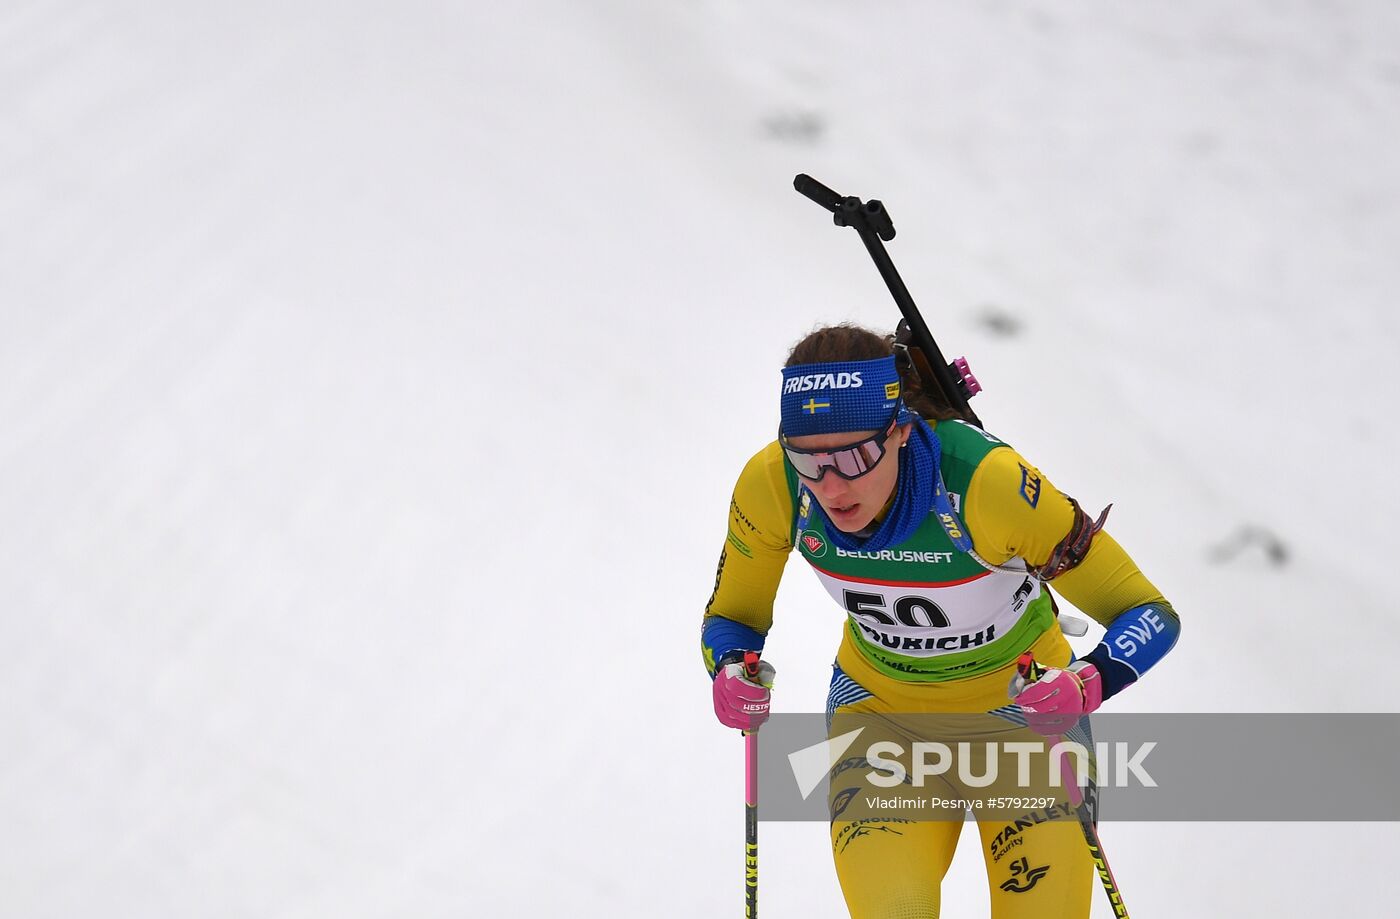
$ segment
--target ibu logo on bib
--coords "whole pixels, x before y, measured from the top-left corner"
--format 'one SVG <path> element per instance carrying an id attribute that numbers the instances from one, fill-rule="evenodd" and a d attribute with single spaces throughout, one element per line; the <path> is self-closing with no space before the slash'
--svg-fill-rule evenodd
<path id="1" fill-rule="evenodd" d="M 799 541 L 805 554 L 811 558 L 822 558 L 827 552 L 827 544 L 824 538 L 818 533 L 808 530 L 800 534 Z"/>

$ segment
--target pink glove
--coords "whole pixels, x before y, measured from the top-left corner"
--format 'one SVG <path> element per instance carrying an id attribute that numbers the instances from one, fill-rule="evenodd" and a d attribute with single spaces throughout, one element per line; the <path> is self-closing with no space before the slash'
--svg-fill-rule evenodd
<path id="1" fill-rule="evenodd" d="M 713 699 L 716 716 L 722 724 L 728 727 L 749 731 L 755 730 L 768 718 L 771 700 L 771 688 L 775 674 L 775 668 L 766 662 L 760 661 L 756 678 L 751 679 L 746 675 L 744 662 L 733 662 L 724 664 L 717 673 L 713 682 Z"/>
<path id="2" fill-rule="evenodd" d="M 1074 661 L 1066 669 L 1048 668 L 1038 680 L 1029 683 L 1020 673 L 1012 679 L 1010 693 L 1016 703 L 1025 712 L 1028 726 L 1038 733 L 1048 736 L 1062 735 L 1074 726 L 1080 717 L 1096 710 L 1102 703 L 1102 684 L 1099 673 L 1092 663 L 1085 661 Z"/>

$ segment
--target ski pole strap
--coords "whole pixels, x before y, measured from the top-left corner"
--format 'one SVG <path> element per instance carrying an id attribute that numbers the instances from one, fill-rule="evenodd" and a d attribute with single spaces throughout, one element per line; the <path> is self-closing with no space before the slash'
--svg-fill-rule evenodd
<path id="1" fill-rule="evenodd" d="M 1045 671 L 1035 658 L 1033 652 L 1027 650 L 1020 655 L 1017 662 L 1017 672 L 1028 684 L 1038 681 L 1043 675 Z"/>
<path id="2" fill-rule="evenodd" d="M 1094 535 L 1102 529 L 1113 504 L 1106 506 L 1096 520 L 1091 519 L 1074 498 L 1067 496 L 1073 509 L 1074 520 L 1069 533 L 1052 551 L 1046 563 L 1038 568 L 1031 569 L 1031 573 L 1043 581 L 1049 581 L 1078 566 L 1088 554 Z"/>

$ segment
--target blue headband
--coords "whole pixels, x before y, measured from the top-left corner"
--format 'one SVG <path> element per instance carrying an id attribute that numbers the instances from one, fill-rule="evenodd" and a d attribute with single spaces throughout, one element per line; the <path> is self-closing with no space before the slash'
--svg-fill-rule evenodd
<path id="1" fill-rule="evenodd" d="M 898 408 L 898 423 L 910 421 L 913 417 L 901 399 L 901 385 L 893 355 L 872 360 L 808 364 L 784 368 L 782 372 L 781 419 L 783 435 L 790 436 L 874 430 L 882 431 Z"/>

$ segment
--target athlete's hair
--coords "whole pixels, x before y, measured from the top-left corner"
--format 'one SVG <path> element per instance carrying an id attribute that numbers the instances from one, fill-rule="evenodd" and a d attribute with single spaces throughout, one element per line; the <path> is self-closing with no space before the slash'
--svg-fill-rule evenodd
<path id="1" fill-rule="evenodd" d="M 816 329 L 799 341 L 791 350 L 784 366 L 789 367 L 806 364 L 877 359 L 894 354 L 894 334 L 884 335 L 850 322 Z M 949 405 L 936 383 L 926 392 L 914 374 L 905 368 L 901 368 L 900 372 L 904 393 L 904 400 L 908 407 L 926 419 L 946 420 L 960 418 L 960 413 Z"/>

